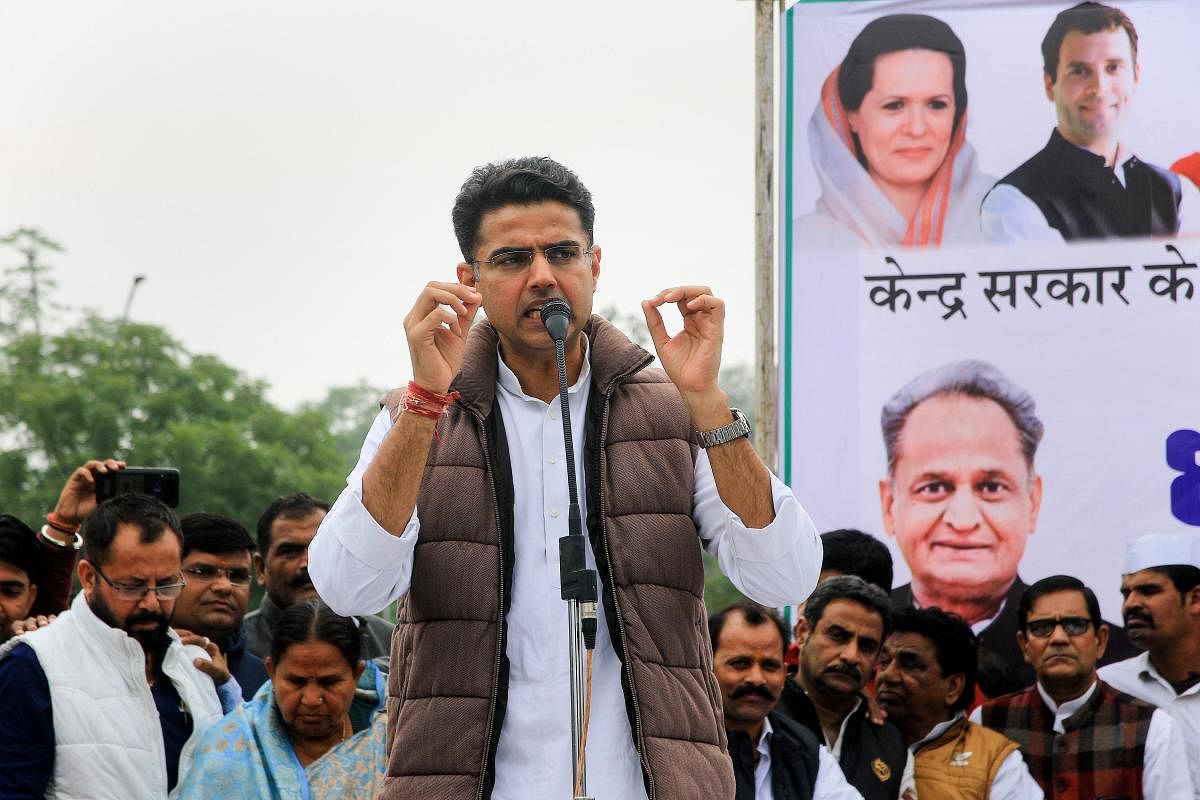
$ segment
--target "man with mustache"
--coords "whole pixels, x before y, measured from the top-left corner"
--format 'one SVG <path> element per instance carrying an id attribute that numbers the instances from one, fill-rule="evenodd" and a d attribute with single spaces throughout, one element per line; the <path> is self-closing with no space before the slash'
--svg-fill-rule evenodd
<path id="1" fill-rule="evenodd" d="M 273 627 L 282 610 L 295 603 L 315 598 L 317 594 L 308 573 L 309 546 L 330 507 L 327 502 L 303 492 L 279 497 L 272 501 L 260 516 L 257 525 L 258 552 L 254 556 L 256 579 L 266 592 L 258 608 L 245 616 L 246 650 L 261 660 L 269 656 Z M 362 659 L 375 659 L 388 656 L 393 626 L 377 616 L 357 616 L 362 634 Z"/>
<path id="2" fill-rule="evenodd" d="M 891 633 L 885 641 L 878 663 L 875 685 L 877 702 L 900 729 L 913 754 L 916 789 L 920 798 L 950 798 L 954 800 L 1041 800 L 1043 793 L 1030 775 L 1015 742 L 966 718 L 965 713 L 974 695 L 977 668 L 976 639 L 969 626 L 960 617 L 939 608 L 904 608 L 894 610 Z"/>
<path id="3" fill-rule="evenodd" d="M 872 674 L 881 645 L 890 628 L 892 612 L 886 592 L 856 576 L 844 575 L 824 580 L 807 600 L 801 620 L 796 624 L 800 659 L 795 677 L 786 679 L 780 709 L 823 741 L 840 764 L 849 782 L 868 800 L 892 800 L 915 797 L 912 759 L 900 730 L 891 723 L 876 724 L 868 719 L 869 704 L 862 692 Z"/>
<path id="4" fill-rule="evenodd" d="M 1095 593 L 1076 578 L 1058 574 L 1035 582 L 1024 592 L 1019 607 L 1019 643 L 1037 675 L 1037 683 L 1029 689 L 989 701 L 976 711 L 975 719 L 1019 743 L 1035 780 L 1047 795 L 1065 800 L 1113 797 L 1181 800 L 1193 796 L 1193 785 L 1180 732 L 1169 714 L 1119 691 L 1097 678 L 1096 664 L 1108 640 L 1108 627 L 1102 623 Z"/>
<path id="5" fill-rule="evenodd" d="M 1044 92 L 1056 108 L 1057 124 L 1046 146 L 996 185 L 982 202 L 981 226 L 985 237 L 996 242 L 1057 242 L 1114 237 L 1165 236 L 1194 232 L 1200 224 L 1200 195 L 1194 185 L 1166 169 L 1140 160 L 1120 138 L 1139 82 L 1138 34 L 1130 18 L 1122 10 L 1094 2 L 1083 2 L 1058 14 L 1042 42 Z"/>
<path id="6" fill-rule="evenodd" d="M 176 600 L 172 625 L 182 635 L 187 632 L 215 644 L 225 657 L 229 672 L 236 678 L 246 700 L 250 700 L 258 689 L 268 678 L 263 660 L 246 650 L 246 636 L 243 622 L 249 598 L 254 543 L 246 529 L 234 519 L 217 513 L 195 512 L 181 518 L 183 545 L 182 571 L 187 584 Z"/>
<path id="7" fill-rule="evenodd" d="M 83 590 L 53 624 L 11 640 L 0 648 L 0 777 L 0 797 L 58 797 L 123 800 L 127 798 L 165 798 L 191 764 L 195 743 L 206 728 L 220 718 L 224 708 L 241 703 L 240 690 L 225 672 L 221 698 L 211 676 L 195 667 L 211 657 L 221 660 L 214 644 L 207 650 L 186 644 L 167 626 L 182 587 L 180 523 L 172 510 L 148 495 L 127 494 L 102 503 L 82 524 L 84 553 L 77 570 Z"/>
<path id="8" fill-rule="evenodd" d="M 862 797 L 847 781 L 833 756 L 811 732 L 775 710 L 786 676 L 783 661 L 786 625 L 774 612 L 749 601 L 733 604 L 708 618 L 715 673 L 722 697 L 725 724 L 736 782 L 736 800 L 757 800 L 802 797 L 845 800 Z"/>
<path id="9" fill-rule="evenodd" d="M 1167 711 L 1181 730 L 1195 787 L 1200 798 L 1200 537 L 1193 533 L 1143 535 L 1128 546 L 1121 589 L 1124 600 L 1122 608 L 1126 629 L 1132 641 L 1147 651 L 1140 655 L 1099 669 L 1099 678 L 1116 689 Z"/>

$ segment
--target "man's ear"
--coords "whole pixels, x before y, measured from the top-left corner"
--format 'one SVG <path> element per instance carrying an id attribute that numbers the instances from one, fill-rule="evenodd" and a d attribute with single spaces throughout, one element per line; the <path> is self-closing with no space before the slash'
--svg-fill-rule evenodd
<path id="1" fill-rule="evenodd" d="M 1043 493 L 1043 483 L 1040 475 L 1034 474 L 1030 481 L 1029 491 L 1031 506 L 1030 505 L 1029 535 L 1036 533 L 1037 524 Z"/>
<path id="2" fill-rule="evenodd" d="M 956 672 L 947 679 L 947 687 L 946 702 L 948 706 L 952 706 L 958 702 L 965 688 L 965 675 Z"/>
<path id="3" fill-rule="evenodd" d="M 477 279 L 474 267 L 466 262 L 462 262 L 457 265 L 456 270 L 457 276 L 460 283 L 469 287 L 475 288 Z"/>
<path id="4" fill-rule="evenodd" d="M 1187 609 L 1189 614 L 1196 616 L 1200 615 L 1200 585 L 1183 594 L 1183 604 Z"/>
<path id="5" fill-rule="evenodd" d="M 77 573 L 86 598 L 90 599 L 95 589 L 96 576 L 95 567 L 86 559 L 80 559 L 77 566 Z"/>
<path id="6" fill-rule="evenodd" d="M 255 572 L 257 583 L 262 587 L 266 587 L 267 580 L 265 568 L 265 562 L 262 556 L 259 552 L 254 552 L 253 559 Z"/>
<path id="7" fill-rule="evenodd" d="M 894 516 L 893 518 L 894 495 L 891 478 L 889 477 L 879 481 L 879 491 L 881 507 L 881 513 L 884 531 L 890 536 L 894 537 Z"/>
<path id="8" fill-rule="evenodd" d="M 1108 624 L 1100 624 L 1096 630 L 1096 634 L 1099 641 L 1097 653 L 1097 659 L 1103 659 L 1110 636 L 1110 630 Z"/>
<path id="9" fill-rule="evenodd" d="M 274 681 L 274 676 L 275 666 L 270 656 L 267 656 L 264 660 L 264 666 L 270 680 Z"/>
<path id="10" fill-rule="evenodd" d="M 1027 634 L 1023 631 L 1018 631 L 1016 635 L 1018 644 L 1023 656 L 1025 663 L 1032 666 L 1031 660 L 1027 650 L 1028 640 Z"/>
<path id="11" fill-rule="evenodd" d="M 1054 82 L 1049 73 L 1043 71 L 1044 87 L 1047 99 L 1054 103 Z"/>
<path id="12" fill-rule="evenodd" d="M 795 639 L 798 647 L 803 647 L 809 633 L 807 618 L 801 615 L 795 625 L 794 629 Z"/>

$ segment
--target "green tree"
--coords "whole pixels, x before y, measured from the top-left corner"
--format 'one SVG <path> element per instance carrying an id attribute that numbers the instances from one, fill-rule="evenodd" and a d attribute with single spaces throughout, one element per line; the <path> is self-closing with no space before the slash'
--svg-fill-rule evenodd
<path id="1" fill-rule="evenodd" d="M 301 411 L 323 413 L 330 421 L 330 431 L 334 438 L 335 446 L 347 474 L 357 462 L 364 438 L 380 409 L 379 402 L 386 393 L 386 389 L 360 381 L 355 385 L 329 388 L 322 400 L 301 406 Z"/>
<path id="2" fill-rule="evenodd" d="M 119 323 L 93 316 L 63 333 L 42 338 L 28 334 L 8 340 L 0 351 L 0 395 L 7 399 L 0 411 L 0 476 L 0 508 L 34 521 L 51 505 L 67 473 L 90 457 L 116 456 L 137 465 L 177 467 L 181 473 L 181 513 L 200 509 L 226 513 L 252 526 L 262 508 L 277 494 L 302 490 L 331 498 L 339 490 L 346 470 L 326 415 L 313 409 L 291 415 L 267 401 L 263 382 L 248 379 L 213 356 L 190 354 L 160 326 Z"/>
<path id="3" fill-rule="evenodd" d="M 63 252 L 64 248 L 58 243 L 42 234 L 38 229 L 21 227 L 0 238 L 0 244 L 16 251 L 21 257 L 20 262 L 5 267 L 3 273 L 6 279 L 4 285 L 0 287 L 0 334 L 11 336 L 21 332 L 23 323 L 29 323 L 33 333 L 39 337 L 42 332 L 46 311 L 56 307 L 49 301 L 49 296 L 57 286 L 50 274 L 51 268 L 41 260 L 44 251 Z"/>

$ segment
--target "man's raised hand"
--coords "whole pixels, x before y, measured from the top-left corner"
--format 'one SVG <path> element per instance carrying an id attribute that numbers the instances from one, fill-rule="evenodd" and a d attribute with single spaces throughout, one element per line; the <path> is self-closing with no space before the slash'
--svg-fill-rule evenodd
<path id="1" fill-rule="evenodd" d="M 120 460 L 106 459 L 104 460 L 90 460 L 75 470 L 66 481 L 54 510 L 55 517 L 63 524 L 78 526 L 96 509 L 96 476 L 124 469 L 127 462 Z"/>
<path id="2" fill-rule="evenodd" d="M 481 295 L 471 287 L 455 282 L 430 282 L 424 287 L 412 309 L 404 319 L 404 327 L 409 347 L 414 381 L 423 388 L 436 393 L 446 393 L 461 364 L 468 332 L 481 304 Z"/>
<path id="3" fill-rule="evenodd" d="M 686 400 L 690 397 L 718 391 L 718 376 L 720 365 L 724 323 L 724 302 L 713 296 L 710 288 L 702 286 L 685 286 L 666 289 L 641 303 L 650 335 L 662 366 Z M 668 335 L 659 307 L 674 302 L 683 317 L 683 329 L 673 336 Z"/>

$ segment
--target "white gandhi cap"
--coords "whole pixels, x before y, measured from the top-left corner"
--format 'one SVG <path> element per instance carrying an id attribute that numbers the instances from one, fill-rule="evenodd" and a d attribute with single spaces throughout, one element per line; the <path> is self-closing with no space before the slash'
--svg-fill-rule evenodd
<path id="1" fill-rule="evenodd" d="M 1140 537 L 1128 545 L 1123 574 L 1129 574 L 1145 569 L 1175 565 L 1188 565 L 1200 568 L 1200 534 L 1186 533 L 1174 533 L 1170 534 L 1151 534 Z"/>

